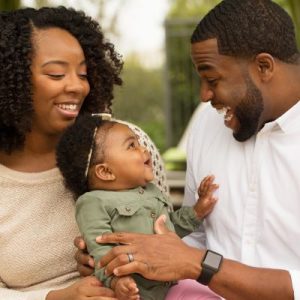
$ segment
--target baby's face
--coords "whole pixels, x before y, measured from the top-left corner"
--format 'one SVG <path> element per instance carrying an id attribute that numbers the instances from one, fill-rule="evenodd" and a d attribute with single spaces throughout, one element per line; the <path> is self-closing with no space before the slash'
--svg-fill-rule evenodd
<path id="1" fill-rule="evenodd" d="M 125 188 L 134 188 L 138 186 L 143 186 L 154 179 L 151 161 L 151 156 L 145 147 L 140 146 L 136 136 L 133 131 L 129 129 L 129 127 L 123 124 L 117 123 L 111 128 L 109 130 L 105 140 L 104 151 L 105 162 L 111 169 L 119 184 Z"/>

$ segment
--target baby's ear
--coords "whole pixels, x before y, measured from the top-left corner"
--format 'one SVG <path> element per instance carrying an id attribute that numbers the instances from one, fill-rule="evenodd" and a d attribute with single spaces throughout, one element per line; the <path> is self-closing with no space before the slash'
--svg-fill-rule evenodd
<path id="1" fill-rule="evenodd" d="M 111 181 L 115 180 L 115 176 L 112 172 L 112 171 L 108 166 L 106 163 L 96 164 L 94 171 L 95 169 L 95 176 L 101 180 L 104 181 Z"/>

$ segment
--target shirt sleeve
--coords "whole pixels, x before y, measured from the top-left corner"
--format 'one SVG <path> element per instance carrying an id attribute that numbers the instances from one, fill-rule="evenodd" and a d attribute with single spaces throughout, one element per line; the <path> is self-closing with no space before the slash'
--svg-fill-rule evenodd
<path id="1" fill-rule="evenodd" d="M 104 233 L 110 233 L 112 232 L 110 224 L 111 218 L 105 207 L 105 206 L 101 200 L 95 197 L 83 195 L 76 202 L 76 220 L 80 231 L 83 236 L 86 243 L 89 254 L 95 259 L 95 275 L 106 287 L 110 287 L 110 282 L 113 276 L 106 276 L 104 272 L 106 268 L 99 268 L 98 263 L 101 257 L 114 247 L 110 244 L 101 244 L 101 245 L 96 242 L 96 237 Z"/>
<path id="2" fill-rule="evenodd" d="M 292 270 L 291 272 L 290 270 L 290 274 L 292 282 L 294 293 L 294 300 L 300 300 L 300 271 L 298 270 Z"/>
<path id="3" fill-rule="evenodd" d="M 176 233 L 181 237 L 183 237 L 187 235 L 196 230 L 196 228 L 200 225 L 202 221 L 198 218 L 197 217 L 193 207 L 187 206 L 183 207 L 182 207 L 174 212 L 170 212 L 170 218 L 172 222 L 174 225 Z"/>

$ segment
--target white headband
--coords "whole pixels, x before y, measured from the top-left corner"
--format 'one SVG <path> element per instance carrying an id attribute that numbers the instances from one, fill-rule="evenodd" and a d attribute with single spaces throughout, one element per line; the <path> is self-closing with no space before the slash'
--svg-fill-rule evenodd
<path id="1" fill-rule="evenodd" d="M 93 138 L 90 149 L 87 160 L 87 163 L 85 173 L 85 177 L 87 178 L 89 168 L 92 155 L 93 149 L 94 140 L 97 132 L 97 128 L 96 126 L 93 134 Z M 112 115 L 108 113 L 96 113 L 91 115 L 93 117 L 98 117 L 102 119 L 103 120 L 111 121 L 112 119 Z"/>

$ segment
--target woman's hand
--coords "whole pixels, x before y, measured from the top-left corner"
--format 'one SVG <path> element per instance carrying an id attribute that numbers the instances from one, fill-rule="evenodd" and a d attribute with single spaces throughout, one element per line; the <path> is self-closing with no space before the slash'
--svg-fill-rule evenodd
<path id="1" fill-rule="evenodd" d="M 165 225 L 163 215 L 156 221 L 155 230 L 158 234 L 151 235 L 130 233 L 115 233 L 103 235 L 97 238 L 97 242 L 102 243 L 119 243 L 124 245 L 113 247 L 100 261 L 101 267 L 105 266 L 107 275 L 113 274 L 116 276 L 122 276 L 134 273 L 138 273 L 146 278 L 161 281 L 169 281 L 189 278 L 194 279 L 199 276 L 201 269 L 200 262 L 205 252 L 188 246 L 174 233 L 169 231 Z M 133 260 L 128 254 L 132 254 Z"/>
<path id="2" fill-rule="evenodd" d="M 88 298 L 92 300 L 116 300 L 114 292 L 110 289 L 103 287 L 102 286 L 101 282 L 96 279 L 94 276 L 89 276 L 82 279 L 68 287 L 63 289 L 59 290 L 50 291 L 47 296 L 45 300 L 85 300 Z"/>
<path id="3" fill-rule="evenodd" d="M 82 237 L 80 236 L 79 236 L 75 238 L 74 242 L 75 248 L 76 246 L 78 250 L 75 254 L 75 259 L 77 262 L 77 269 L 79 272 L 81 276 L 88 276 L 93 274 L 94 270 L 94 260 L 87 252 L 86 245 Z"/>

